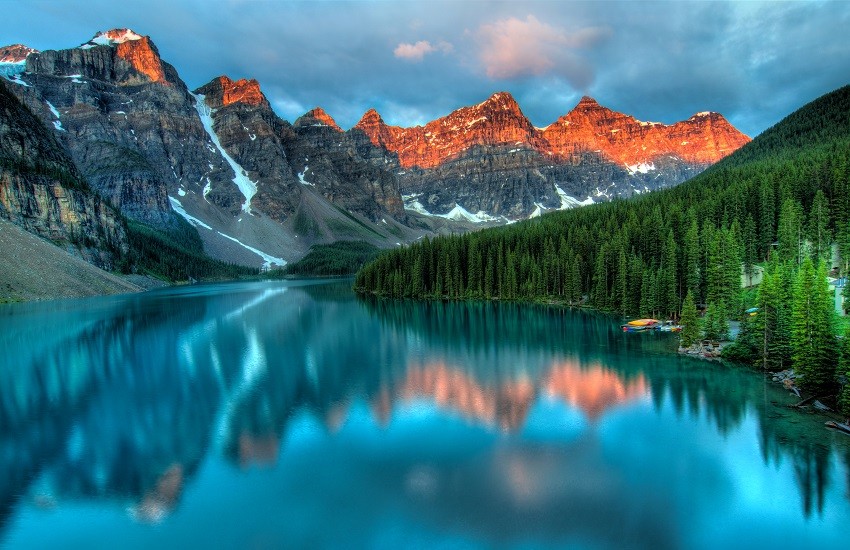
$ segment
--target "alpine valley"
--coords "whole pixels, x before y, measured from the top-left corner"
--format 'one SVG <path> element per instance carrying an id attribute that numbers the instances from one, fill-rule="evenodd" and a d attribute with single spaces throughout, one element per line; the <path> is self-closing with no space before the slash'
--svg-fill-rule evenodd
<path id="1" fill-rule="evenodd" d="M 697 174 L 750 141 L 717 113 L 703 112 L 671 125 L 642 121 L 606 108 L 587 96 L 550 126 L 535 128 L 509 93 L 497 92 L 479 104 L 458 109 L 423 126 L 404 128 L 386 124 L 378 112 L 369 109 L 355 126 L 345 131 L 319 106 L 290 123 L 276 115 L 257 81 L 220 76 L 192 91 L 160 54 L 151 39 L 126 28 L 99 32 L 79 46 L 57 51 L 40 51 L 18 44 L 0 50 L 0 216 L 105 270 L 144 273 L 168 279 L 199 278 L 239 266 L 274 268 L 302 259 L 314 245 L 360 240 L 376 248 L 390 248 L 434 234 L 459 233 L 534 217 L 550 210 L 560 210 L 671 187 Z"/>

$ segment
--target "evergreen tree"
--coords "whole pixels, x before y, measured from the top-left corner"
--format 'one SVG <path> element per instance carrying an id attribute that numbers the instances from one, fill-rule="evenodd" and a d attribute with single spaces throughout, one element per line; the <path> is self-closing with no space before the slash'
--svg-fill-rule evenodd
<path id="1" fill-rule="evenodd" d="M 743 239 L 743 268 L 746 279 L 746 286 L 752 286 L 752 279 L 754 272 L 754 267 L 758 260 L 758 247 L 755 222 L 752 216 L 748 214 L 744 223 L 742 239 Z"/>
<path id="2" fill-rule="evenodd" d="M 796 266 L 800 264 L 802 258 L 803 238 L 803 221 L 802 208 L 796 200 L 789 198 L 783 202 L 780 212 L 778 231 L 777 230 L 778 246 L 778 253 L 781 260 L 786 261 L 792 261 Z"/>
<path id="3" fill-rule="evenodd" d="M 700 264 L 701 250 L 699 236 L 699 226 L 694 218 L 685 234 L 684 241 L 684 268 L 685 286 L 693 295 L 695 301 L 699 300 L 700 279 L 701 275 Z"/>
<path id="4" fill-rule="evenodd" d="M 791 281 L 789 264 L 780 262 L 775 259 L 766 268 L 762 282 L 759 287 L 758 302 L 759 311 L 755 321 L 755 326 L 760 344 L 761 363 L 763 368 L 767 370 L 782 370 L 789 367 L 791 329 L 790 324 L 790 317 Z"/>
<path id="5" fill-rule="evenodd" d="M 691 290 L 689 290 L 684 300 L 680 322 L 683 328 L 680 334 L 680 345 L 686 348 L 698 341 L 701 333 L 701 329 L 698 315 Z"/>
<path id="6" fill-rule="evenodd" d="M 845 382 L 840 391 L 838 400 L 839 412 L 846 418 L 850 419 L 850 326 L 845 331 L 840 347 L 841 352 L 837 370 L 839 376 L 843 375 Z"/>
<path id="7" fill-rule="evenodd" d="M 832 239 L 828 226 L 830 218 L 829 215 L 829 206 L 826 198 L 822 190 L 818 189 L 815 195 L 809 214 L 808 233 L 808 237 L 811 242 L 811 253 L 813 261 L 817 264 L 821 262 L 831 262 L 831 245 Z"/>
<path id="8" fill-rule="evenodd" d="M 825 391 L 834 383 L 835 365 L 834 361 L 836 349 L 833 324 L 834 313 L 826 279 L 824 263 L 816 270 L 809 258 L 805 258 L 799 270 L 794 288 L 791 333 L 791 357 L 794 368 L 802 377 L 801 385 L 811 391 L 818 393 Z"/>

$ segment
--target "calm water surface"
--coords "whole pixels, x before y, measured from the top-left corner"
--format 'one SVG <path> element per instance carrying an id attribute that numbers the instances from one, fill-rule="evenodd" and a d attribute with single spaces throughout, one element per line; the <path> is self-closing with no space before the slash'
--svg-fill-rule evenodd
<path id="1" fill-rule="evenodd" d="M 612 318 L 567 310 L 507 304 L 429 304 L 357 300 L 345 283 L 246 283 L 184 287 L 128 296 L 0 307 L 0 546 L 12 548 L 130 548 L 213 547 L 236 548 L 562 547 L 593 548 L 846 548 L 850 539 L 849 437 L 823 429 L 824 417 L 789 412 L 783 405 L 794 400 L 757 373 L 670 355 L 676 340 L 668 335 L 622 334 Z"/>

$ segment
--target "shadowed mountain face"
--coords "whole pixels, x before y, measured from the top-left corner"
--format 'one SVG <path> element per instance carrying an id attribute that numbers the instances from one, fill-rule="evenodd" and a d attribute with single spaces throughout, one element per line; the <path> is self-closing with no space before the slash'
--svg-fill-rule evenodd
<path id="1" fill-rule="evenodd" d="M 6 82 L 0 81 L 0 216 L 79 255 L 96 266 L 115 270 L 128 249 L 126 227 L 118 214 L 96 193 L 89 188 L 72 160 L 50 130 L 8 90 Z M 9 257 L 4 261 L 14 261 Z"/>

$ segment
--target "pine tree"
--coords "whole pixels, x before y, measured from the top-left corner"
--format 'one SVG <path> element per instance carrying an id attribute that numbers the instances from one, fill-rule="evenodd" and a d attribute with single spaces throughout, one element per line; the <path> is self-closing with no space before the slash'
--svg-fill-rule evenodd
<path id="1" fill-rule="evenodd" d="M 815 195 L 809 214 L 808 237 L 812 244 L 811 252 L 813 261 L 817 264 L 823 261 L 827 262 L 831 262 L 831 235 L 828 229 L 829 219 L 829 206 L 826 198 L 822 190 L 818 189 Z"/>
<path id="2" fill-rule="evenodd" d="M 682 310 L 680 322 L 683 327 L 680 336 L 680 342 L 681 346 L 687 348 L 699 340 L 701 332 L 701 329 L 698 315 L 691 290 L 689 290 L 684 300 Z"/>
<path id="3" fill-rule="evenodd" d="M 679 296 L 677 290 L 677 273 L 678 269 L 677 262 L 677 248 L 674 236 L 673 230 L 669 229 L 663 250 L 661 265 L 661 271 L 659 276 L 660 298 L 659 302 L 663 313 L 667 318 L 672 318 L 679 309 Z"/>
<path id="4" fill-rule="evenodd" d="M 850 326 L 845 331 L 840 347 L 841 352 L 837 369 L 837 375 L 844 375 L 845 382 L 840 391 L 838 401 L 839 412 L 846 418 L 850 418 Z"/>
<path id="5" fill-rule="evenodd" d="M 785 261 L 790 261 L 796 265 L 800 264 L 802 257 L 803 235 L 803 219 L 802 208 L 796 200 L 788 198 L 784 201 L 780 211 L 779 224 L 777 232 L 778 246 L 778 253 L 781 259 Z"/>
<path id="6" fill-rule="evenodd" d="M 834 383 L 835 365 L 834 360 L 836 349 L 834 334 L 834 312 L 826 279 L 824 263 L 816 270 L 809 258 L 805 258 L 799 270 L 794 288 L 791 333 L 791 353 L 792 363 L 797 373 L 802 375 L 801 385 L 807 389 L 817 393 L 825 391 Z"/>
<path id="7" fill-rule="evenodd" d="M 699 226 L 694 218 L 685 234 L 684 239 L 684 281 L 686 288 L 692 292 L 694 296 L 694 301 L 699 300 L 700 279 L 701 275 L 700 268 L 700 253 Z"/>
<path id="8" fill-rule="evenodd" d="M 705 339 L 710 340 L 720 340 L 722 336 L 722 327 L 721 320 L 722 312 L 720 312 L 717 304 L 709 303 L 703 320 L 703 328 Z"/>

